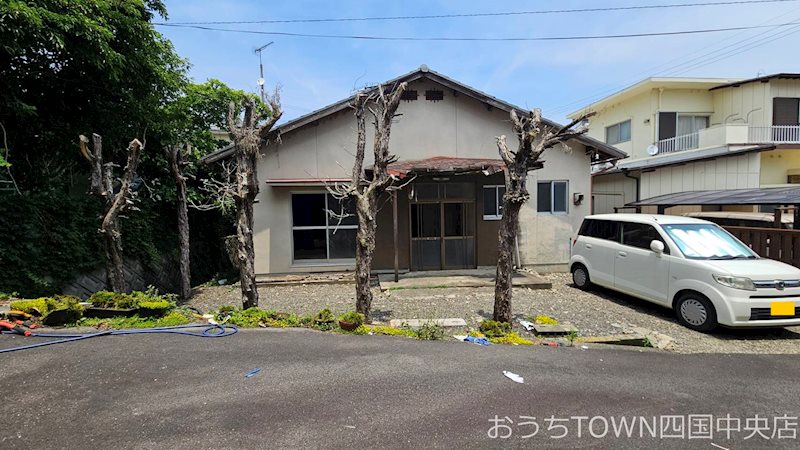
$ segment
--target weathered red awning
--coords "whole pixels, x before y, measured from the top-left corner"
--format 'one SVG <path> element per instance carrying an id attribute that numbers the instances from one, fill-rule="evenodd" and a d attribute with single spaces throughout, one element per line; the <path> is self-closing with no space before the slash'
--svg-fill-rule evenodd
<path id="1" fill-rule="evenodd" d="M 505 166 L 502 160 L 498 159 L 464 158 L 456 157 L 437 156 L 428 159 L 404 161 L 399 161 L 388 166 L 388 171 L 389 175 L 401 179 L 411 175 L 443 173 L 457 174 L 476 173 L 482 173 L 486 176 L 503 171 Z"/>

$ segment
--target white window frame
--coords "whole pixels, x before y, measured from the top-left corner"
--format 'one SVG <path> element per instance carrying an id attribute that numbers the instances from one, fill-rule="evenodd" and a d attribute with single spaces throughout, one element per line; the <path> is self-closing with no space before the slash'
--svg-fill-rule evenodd
<path id="1" fill-rule="evenodd" d="M 496 207 L 495 214 L 483 214 L 483 220 L 488 221 L 494 221 L 502 219 L 502 213 L 501 215 L 500 210 L 502 203 L 502 198 L 499 194 L 500 191 L 499 188 L 505 189 L 506 185 L 485 185 L 481 187 L 484 189 L 493 189 L 495 193 L 496 203 Z M 484 210 L 485 213 L 485 205 L 482 205 Z M 483 194 L 483 191 L 480 192 Z"/>
<path id="2" fill-rule="evenodd" d="M 569 180 L 541 180 L 537 182 L 537 214 L 558 215 L 569 215 Z M 550 183 L 550 211 L 538 211 L 538 185 L 541 183 Z M 554 211 L 555 192 L 554 185 L 558 183 L 562 183 L 566 185 L 565 194 L 565 211 Z"/>
<path id="3" fill-rule="evenodd" d="M 290 192 L 290 215 L 292 222 L 290 237 L 292 254 L 292 265 L 332 265 L 353 264 L 355 261 L 355 257 L 351 258 L 342 258 L 330 259 L 330 239 L 329 230 L 352 229 L 357 229 L 359 225 L 330 224 L 331 216 L 327 213 L 330 209 L 328 204 L 329 196 L 327 191 L 318 191 L 294 191 Z M 292 199 L 293 195 L 320 195 L 324 195 L 325 203 L 325 210 L 326 224 L 323 226 L 295 226 L 293 222 L 293 211 L 291 211 Z M 325 230 L 326 242 L 326 259 L 296 259 L 294 252 L 294 230 Z"/>
<path id="4" fill-rule="evenodd" d="M 611 125 L 605 127 L 605 137 L 606 143 L 610 145 L 614 145 L 631 141 L 632 135 L 632 123 L 631 119 L 627 119 Z M 608 138 L 609 133 L 609 129 L 616 127 L 621 129 L 621 125 L 627 122 L 629 125 L 629 135 L 627 139 L 614 142 L 610 142 Z"/>

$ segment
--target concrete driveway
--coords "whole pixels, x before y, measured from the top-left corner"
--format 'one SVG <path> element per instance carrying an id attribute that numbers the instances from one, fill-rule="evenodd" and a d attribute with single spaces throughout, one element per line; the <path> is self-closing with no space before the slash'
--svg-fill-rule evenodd
<path id="1" fill-rule="evenodd" d="M 743 439 L 749 432 L 733 432 L 730 440 L 715 432 L 711 439 L 639 437 L 638 427 L 632 437 L 592 437 L 587 431 L 588 420 L 603 416 L 608 424 L 622 417 L 656 418 L 707 414 L 740 419 L 740 430 L 753 417 L 767 418 L 771 428 L 775 417 L 798 416 L 800 357 L 781 355 L 685 355 L 651 351 L 535 347 L 483 346 L 453 342 L 430 342 L 379 336 L 340 336 L 310 330 L 247 330 L 228 338 L 212 339 L 158 335 L 112 336 L 0 355 L 0 386 L 10 399 L 0 417 L 0 446 L 4 448 L 378 448 L 677 448 L 798 448 L 798 439 Z M 494 417 L 513 420 L 509 439 L 488 437 Z M 547 419 L 566 419 L 567 437 L 555 439 L 564 429 L 549 429 Z M 2 336 L 0 347 L 30 343 L 32 338 Z M 525 377 L 525 384 L 517 384 L 503 376 L 504 369 Z M 595 419 L 591 428 L 595 436 L 603 432 L 602 419 Z M 538 435 L 525 438 L 534 428 L 519 422 L 537 422 Z M 247 379 L 243 374 L 257 367 L 262 371 Z M 576 434 L 579 421 L 583 427 L 581 438 Z"/>

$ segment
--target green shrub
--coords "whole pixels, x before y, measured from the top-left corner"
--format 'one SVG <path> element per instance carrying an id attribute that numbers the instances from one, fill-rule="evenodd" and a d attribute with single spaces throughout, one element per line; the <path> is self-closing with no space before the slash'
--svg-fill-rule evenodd
<path id="1" fill-rule="evenodd" d="M 98 318 L 84 318 L 76 322 L 75 325 L 80 326 L 89 326 L 104 329 L 148 328 L 174 326 L 190 324 L 195 320 L 193 314 L 190 310 L 182 308 L 176 308 L 163 317 L 158 318 L 134 316 L 128 317 Z"/>
<path id="2" fill-rule="evenodd" d="M 24 312 L 32 315 L 41 317 L 47 314 L 49 307 L 47 302 L 48 298 L 42 298 L 23 300 L 18 300 L 10 302 L 10 309 Z"/>
<path id="3" fill-rule="evenodd" d="M 336 320 L 335 316 L 329 308 L 325 308 L 316 314 L 313 319 L 313 326 L 318 329 L 322 331 L 328 331 L 335 328 L 335 324 Z"/>
<path id="4" fill-rule="evenodd" d="M 129 294 L 104 291 L 99 291 L 90 296 L 88 300 L 93 306 L 103 308 L 132 309 L 140 309 L 143 315 L 163 315 L 174 308 L 176 296 L 172 294 L 160 295 L 155 288 L 151 287 L 144 291 L 135 291 Z"/>
<path id="5" fill-rule="evenodd" d="M 488 338 L 497 338 L 505 336 L 511 332 L 511 324 L 506 322 L 500 322 L 492 320 L 483 320 L 480 325 L 479 330 Z"/>
<path id="6" fill-rule="evenodd" d="M 159 300 L 155 301 L 140 301 L 138 307 L 140 315 L 150 317 L 160 317 L 164 315 L 175 307 L 175 304 L 166 300 Z"/>
<path id="7" fill-rule="evenodd" d="M 520 336 L 515 332 L 510 332 L 504 336 L 500 337 L 495 337 L 487 339 L 491 342 L 495 344 L 500 344 L 523 345 L 531 345 L 535 342 L 524 338 Z"/>
<path id="8" fill-rule="evenodd" d="M 76 321 L 82 317 L 83 309 L 78 298 L 73 296 L 57 296 L 53 298 L 49 297 L 44 297 L 36 299 L 22 300 L 17 300 L 11 303 L 10 308 L 24 312 L 42 318 L 43 323 L 49 325 L 59 325 Z"/>
<path id="9" fill-rule="evenodd" d="M 125 304 L 129 301 L 126 295 L 114 292 L 106 291 L 98 291 L 91 295 L 87 300 L 92 306 L 102 308 L 123 308 L 120 304 Z"/>
<path id="10" fill-rule="evenodd" d="M 364 324 L 364 315 L 355 311 L 351 311 L 339 316 L 338 320 L 342 322 L 346 322 L 351 324 L 355 324 L 358 327 Z"/>
<path id="11" fill-rule="evenodd" d="M 422 324 L 416 331 L 416 337 L 421 340 L 439 340 L 444 338 L 445 332 L 443 327 L 436 323 L 431 321 L 427 321 Z"/>

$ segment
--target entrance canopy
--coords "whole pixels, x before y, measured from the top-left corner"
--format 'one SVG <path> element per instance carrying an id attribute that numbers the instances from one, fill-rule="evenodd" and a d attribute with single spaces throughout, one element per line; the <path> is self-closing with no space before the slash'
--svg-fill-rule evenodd
<path id="1" fill-rule="evenodd" d="M 503 171 L 505 166 L 502 160 L 496 159 L 465 158 L 441 156 L 437 156 L 431 158 L 419 160 L 401 161 L 390 164 L 387 169 L 390 176 L 402 179 L 410 175 L 437 174 L 458 174 L 481 173 L 486 176 Z"/>
<path id="2" fill-rule="evenodd" d="M 633 207 L 642 206 L 653 206 L 666 207 L 682 205 L 789 205 L 800 204 L 800 186 L 795 187 L 754 188 L 746 189 L 690 191 L 667 194 L 629 203 L 625 206 Z"/>

